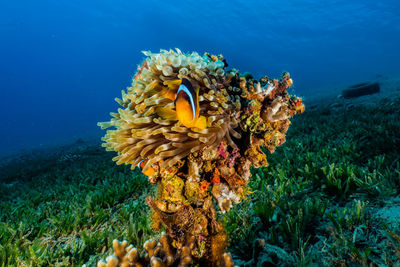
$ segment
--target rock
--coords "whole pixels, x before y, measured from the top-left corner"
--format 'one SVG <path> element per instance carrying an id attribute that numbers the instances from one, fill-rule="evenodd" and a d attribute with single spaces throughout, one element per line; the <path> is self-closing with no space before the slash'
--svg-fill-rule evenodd
<path id="1" fill-rule="evenodd" d="M 354 98 L 359 97 L 364 95 L 368 95 L 378 93 L 380 92 L 380 88 L 379 83 L 360 83 L 362 84 L 357 84 L 349 87 L 349 88 L 342 91 L 342 94 L 343 98 Z"/>

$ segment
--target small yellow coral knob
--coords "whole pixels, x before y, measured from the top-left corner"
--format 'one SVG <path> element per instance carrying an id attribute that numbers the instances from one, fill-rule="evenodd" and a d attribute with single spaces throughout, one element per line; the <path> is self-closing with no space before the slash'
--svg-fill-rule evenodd
<path id="1" fill-rule="evenodd" d="M 293 81 L 290 77 L 290 79 L 288 79 L 287 83 L 288 87 L 292 86 L 293 85 Z"/>

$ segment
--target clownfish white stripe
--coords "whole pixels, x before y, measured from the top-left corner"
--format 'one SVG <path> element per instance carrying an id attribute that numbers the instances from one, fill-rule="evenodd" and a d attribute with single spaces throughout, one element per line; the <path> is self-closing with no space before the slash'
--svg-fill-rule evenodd
<path id="1" fill-rule="evenodd" d="M 141 160 L 137 165 L 137 167 L 141 170 L 143 168 L 140 167 L 141 163 L 145 160 Z"/>
<path id="2" fill-rule="evenodd" d="M 190 103 L 192 108 L 193 118 L 194 121 L 196 112 L 195 108 L 195 105 L 192 93 L 190 91 L 186 86 L 187 85 L 181 84 L 179 87 L 178 91 L 177 92 L 177 96 L 181 90 L 182 91 L 188 95 L 190 100 Z"/>

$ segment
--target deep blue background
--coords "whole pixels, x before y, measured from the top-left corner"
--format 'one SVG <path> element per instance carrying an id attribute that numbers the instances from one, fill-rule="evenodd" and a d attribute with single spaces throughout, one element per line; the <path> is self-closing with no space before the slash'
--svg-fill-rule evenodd
<path id="1" fill-rule="evenodd" d="M 120 91 L 130 85 L 130 80 L 143 57 L 140 51 L 149 50 L 156 52 L 161 48 L 179 48 L 185 52 L 197 51 L 201 53 L 207 51 L 224 55 L 231 67 L 259 75 L 277 76 L 283 71 L 289 71 L 294 79 L 296 92 L 301 95 L 311 94 L 317 88 L 362 81 L 378 74 L 398 73 L 400 69 L 400 1 L 355 0 L 315 1 L 308 0 L 266 1 L 194 1 L 135 1 L 121 0 L 105 1 L 61 0 L 35 1 L 1 0 L 0 5 L 0 89 L 1 104 L 0 155 L 20 149 L 68 141 L 74 138 L 99 135 L 100 131 L 95 124 L 109 119 L 108 112 L 115 111 L 117 107 L 113 99 L 120 96 Z"/>

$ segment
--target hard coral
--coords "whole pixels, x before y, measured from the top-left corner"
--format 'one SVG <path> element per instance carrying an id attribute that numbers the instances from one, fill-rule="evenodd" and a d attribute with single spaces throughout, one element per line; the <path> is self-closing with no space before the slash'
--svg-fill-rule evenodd
<path id="1" fill-rule="evenodd" d="M 107 257 L 106 261 L 99 261 L 97 265 L 99 267 L 140 267 L 150 265 L 155 267 L 176 266 L 184 267 L 193 264 L 193 255 L 192 255 L 196 240 L 195 240 L 194 236 L 189 236 L 179 248 L 172 247 L 172 240 L 163 232 L 158 242 L 154 240 L 148 240 L 144 245 L 145 254 L 141 255 L 139 254 L 137 249 L 132 245 L 128 245 L 127 241 L 120 242 L 116 240 L 113 241 L 113 247 L 115 251 L 114 255 Z M 222 257 L 221 266 L 226 267 L 233 267 L 234 265 L 230 253 L 224 253 Z"/>
<path id="2" fill-rule="evenodd" d="M 257 82 L 250 74 L 240 75 L 236 69 L 226 70 L 227 64 L 223 57 L 206 54 L 202 57 L 198 53 L 184 54 L 179 49 L 157 53 L 143 52 L 147 57 L 140 67 L 126 93 L 122 90 L 122 99 L 115 99 L 122 106 L 109 122 L 99 123 L 102 128 L 115 127 L 114 131 L 109 129 L 103 140 L 105 149 L 119 153 L 114 159 L 119 164 L 131 164 L 133 168 L 139 166 L 152 184 L 159 184 L 157 199 L 148 198 L 148 203 L 154 211 L 154 225 L 165 225 L 170 245 L 179 251 L 189 236 L 195 240 L 186 255 L 211 265 L 222 265 L 225 260 L 223 255 L 227 245 L 227 238 L 222 223 L 218 221 L 212 200 L 212 196 L 216 200 L 221 211 L 226 212 L 249 191 L 243 189 L 248 183 L 251 175 L 250 166 L 259 167 L 267 165 L 266 155 L 262 152 L 261 147 L 265 147 L 272 153 L 276 147 L 284 143 L 286 133 L 290 124 L 289 118 L 297 113 L 302 113 L 304 109 L 301 99 L 288 94 L 287 89 L 293 82 L 288 73 L 284 73 L 279 81 L 264 77 Z M 199 109 L 192 112 L 193 122 L 182 121 L 180 112 L 185 112 L 176 107 L 179 92 L 184 84 L 194 89 L 184 88 L 187 95 L 185 101 L 192 101 L 190 107 Z M 192 119 L 191 115 L 185 114 L 185 120 Z M 169 266 L 170 260 L 160 260 Z"/>

